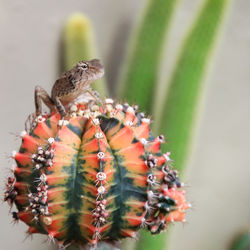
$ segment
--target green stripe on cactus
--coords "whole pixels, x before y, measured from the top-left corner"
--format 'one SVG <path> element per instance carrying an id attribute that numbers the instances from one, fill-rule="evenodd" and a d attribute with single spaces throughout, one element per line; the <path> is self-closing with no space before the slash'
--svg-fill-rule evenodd
<path id="1" fill-rule="evenodd" d="M 62 173 L 67 173 L 68 177 L 67 182 L 63 186 L 67 189 L 64 193 L 64 198 L 67 202 L 65 205 L 65 209 L 69 210 L 70 214 L 64 224 L 65 229 L 67 229 L 67 238 L 72 239 L 85 241 L 81 234 L 81 231 L 79 225 L 80 218 L 80 214 L 82 207 L 82 203 L 80 198 L 83 194 L 82 186 L 86 183 L 86 179 L 83 174 L 79 174 L 79 171 L 83 169 L 83 162 L 79 159 L 79 155 L 81 152 L 81 142 L 78 146 L 73 148 L 76 152 L 72 157 L 72 164 L 69 166 L 62 166 Z M 66 127 L 79 138 L 80 141 L 85 131 L 85 126 L 79 127 L 70 124 Z M 61 141 L 60 134 L 55 140 L 57 141 Z M 58 186 L 53 186 L 53 188 L 56 188 L 63 185 L 56 185 Z"/>
<path id="2" fill-rule="evenodd" d="M 114 238 L 120 238 L 121 236 L 120 232 L 120 228 L 122 228 L 123 221 L 121 219 L 122 215 L 125 211 L 124 212 L 125 205 L 124 207 L 124 202 L 126 198 L 122 189 L 125 185 L 124 184 L 122 178 L 124 175 L 123 173 L 122 175 L 119 166 L 119 164 L 116 164 L 116 167 L 117 171 L 114 176 L 117 181 L 118 182 L 114 185 L 116 186 L 111 187 L 110 191 L 110 195 L 114 195 L 116 196 L 115 201 L 115 209 L 116 209 L 113 213 L 112 218 L 112 222 L 113 220 L 112 226 L 107 234 L 111 235 Z"/>
<path id="3" fill-rule="evenodd" d="M 106 233 L 114 238 L 118 238 L 125 237 L 121 233 L 120 229 L 126 229 L 130 228 L 135 230 L 139 226 L 133 227 L 126 224 L 126 221 L 121 218 L 128 212 L 132 209 L 124 203 L 130 198 L 134 198 L 137 200 L 145 202 L 147 197 L 146 196 L 146 187 L 135 186 L 133 179 L 126 176 L 128 172 L 127 167 L 123 165 L 123 161 L 127 160 L 120 156 L 118 149 L 113 146 L 111 149 L 114 156 L 114 163 L 116 171 L 114 174 L 115 183 L 113 183 L 107 196 L 115 196 L 115 210 L 112 217 L 112 225 L 110 230 Z M 101 126 L 106 135 L 106 131 L 107 132 L 114 127 L 115 123 L 119 128 L 116 134 L 126 127 L 115 119 L 110 118 L 108 122 L 105 117 L 101 117 L 101 121 L 106 121 L 106 123 Z M 111 138 L 107 137 L 108 143 Z M 133 142 L 138 142 L 137 140 L 133 140 Z"/>
<path id="4" fill-rule="evenodd" d="M 67 228 L 67 237 L 70 239 L 74 239 L 79 240 L 81 239 L 84 243 L 84 241 L 87 242 L 86 239 L 83 238 L 79 227 L 79 222 L 80 214 L 75 213 L 71 213 L 68 218 L 65 224 L 65 228 Z"/>
<path id="5" fill-rule="evenodd" d="M 167 31 L 169 26 L 170 21 L 176 7 L 178 1 L 168 0 L 149 0 L 145 9 L 145 13 L 137 31 L 133 36 L 132 45 L 129 51 L 129 55 L 124 67 L 122 74 L 119 89 L 121 96 L 131 103 L 136 102 L 144 110 L 148 112 L 152 109 L 152 102 L 155 84 L 157 80 L 157 76 L 159 69 L 161 56 Z"/>
<path id="6" fill-rule="evenodd" d="M 65 26 L 65 29 L 63 33 L 63 70 L 65 71 L 70 69 L 77 63 L 82 60 L 90 60 L 96 58 L 97 54 L 96 50 L 94 34 L 92 26 L 90 21 L 87 17 L 79 13 L 77 13 L 70 16 Z M 106 84 L 104 78 L 102 78 L 95 82 L 92 86 L 95 89 L 103 96 L 107 95 L 107 89 Z"/>

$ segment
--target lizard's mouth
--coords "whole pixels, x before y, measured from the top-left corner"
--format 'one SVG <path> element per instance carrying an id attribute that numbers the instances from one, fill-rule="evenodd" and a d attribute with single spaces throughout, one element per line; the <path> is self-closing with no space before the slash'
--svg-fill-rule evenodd
<path id="1" fill-rule="evenodd" d="M 101 78 L 104 74 L 104 69 L 99 59 L 94 59 L 90 61 L 91 63 L 90 62 L 91 68 L 92 73 L 93 71 L 93 76 L 94 74 L 96 79 L 97 79 Z"/>
<path id="2" fill-rule="evenodd" d="M 104 75 L 104 69 L 103 68 L 99 68 L 93 67 L 91 68 L 93 80 L 96 80 L 100 78 Z"/>
<path id="3" fill-rule="evenodd" d="M 100 68 L 97 74 L 97 78 L 101 78 L 104 74 L 104 69 L 102 68 L 101 70 Z"/>

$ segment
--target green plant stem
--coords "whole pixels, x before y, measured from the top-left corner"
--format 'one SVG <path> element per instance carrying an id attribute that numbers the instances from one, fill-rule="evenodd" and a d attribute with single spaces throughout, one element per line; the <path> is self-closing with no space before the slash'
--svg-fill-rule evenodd
<path id="1" fill-rule="evenodd" d="M 160 131 L 167 136 L 168 143 L 167 147 L 163 145 L 163 149 L 171 149 L 172 157 L 175 161 L 176 165 L 179 169 L 183 168 L 192 129 L 193 121 L 196 114 L 196 107 L 200 94 L 202 82 L 202 78 L 205 71 L 212 47 L 215 43 L 215 38 L 222 19 L 222 17 L 229 0 L 206 0 L 199 14 L 185 40 L 171 80 L 167 98 L 164 105 L 163 113 L 159 122 L 161 126 Z M 166 234 L 162 234 L 154 237 L 151 237 L 149 233 L 143 233 L 142 238 L 137 246 L 137 250 L 150 250 L 154 249 L 161 250 L 166 248 Z"/>
<path id="2" fill-rule="evenodd" d="M 185 40 L 170 83 L 168 92 L 160 122 L 161 126 L 160 132 L 164 133 L 167 136 L 168 144 L 164 145 L 162 149 L 171 149 L 173 159 L 175 160 L 176 166 L 179 169 L 183 168 L 186 157 L 193 125 L 193 122 L 196 115 L 198 101 L 201 93 L 204 73 L 205 73 L 211 52 L 215 44 L 215 39 L 221 23 L 223 15 L 230 0 L 206 0 L 199 14 Z"/>
<path id="3" fill-rule="evenodd" d="M 89 60 L 97 57 L 95 42 L 94 34 L 93 33 L 93 29 L 90 21 L 87 17 L 82 14 L 76 13 L 69 17 L 68 21 L 66 23 L 65 28 L 63 34 L 63 70 L 68 70 L 72 68 L 76 63 L 82 60 Z M 94 88 L 103 96 L 107 95 L 107 90 L 105 81 L 103 78 L 93 83 L 92 87 Z"/>
<path id="4" fill-rule="evenodd" d="M 230 249 L 233 250 L 245 250 L 250 249 L 250 231 L 248 230 L 249 231 L 245 232 L 240 235 L 239 236 L 235 241 L 233 245 Z"/>
<path id="5" fill-rule="evenodd" d="M 151 107 L 155 84 L 157 80 L 157 76 L 159 69 L 160 61 L 166 35 L 170 21 L 178 1 L 168 0 L 149 0 L 147 3 L 142 20 L 138 28 L 134 34 L 128 57 L 125 64 L 120 85 L 120 96 L 124 98 L 131 103 L 136 102 L 142 110 L 149 112 Z"/>

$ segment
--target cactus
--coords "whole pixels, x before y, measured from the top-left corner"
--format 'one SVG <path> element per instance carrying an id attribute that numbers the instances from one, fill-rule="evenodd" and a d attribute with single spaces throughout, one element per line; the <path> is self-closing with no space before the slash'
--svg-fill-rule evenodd
<path id="1" fill-rule="evenodd" d="M 73 105 L 70 110 L 68 120 L 60 120 L 60 115 L 55 112 L 38 116 L 31 131 L 25 131 L 21 133 L 22 143 L 18 152 L 13 152 L 12 156 L 15 160 L 16 166 L 13 170 L 13 175 L 7 179 L 4 198 L 11 206 L 15 203 L 17 211 L 12 213 L 14 221 L 21 220 L 29 226 L 28 234 L 38 233 L 47 235 L 49 239 L 58 243 L 59 249 L 63 249 L 72 243 L 82 246 L 87 245 L 96 246 L 98 242 L 106 241 L 111 243 L 123 238 L 130 237 L 135 238 L 138 230 L 144 227 L 153 234 L 159 233 L 167 228 L 168 224 L 174 221 L 185 221 L 185 210 L 190 206 L 186 200 L 183 185 L 179 180 L 177 171 L 172 169 L 169 153 L 161 153 L 161 144 L 165 142 L 163 136 L 153 136 L 149 125 L 151 120 L 145 117 L 143 113 L 138 112 L 138 107 L 125 104 L 117 104 L 111 99 L 106 99 L 103 106 L 99 106 L 95 103 Z"/>

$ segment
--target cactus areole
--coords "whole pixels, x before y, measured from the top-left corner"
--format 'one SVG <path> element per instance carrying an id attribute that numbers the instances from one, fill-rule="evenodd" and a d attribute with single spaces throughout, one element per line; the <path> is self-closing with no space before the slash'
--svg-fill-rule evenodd
<path id="1" fill-rule="evenodd" d="M 169 153 L 162 153 L 160 148 L 164 140 L 163 136 L 153 136 L 150 127 L 150 119 L 146 118 L 143 113 L 138 113 L 138 107 L 125 104 L 118 104 L 107 98 L 102 106 L 92 102 L 72 106 L 67 118 L 62 121 L 59 113 L 44 114 L 36 118 L 34 126 L 30 131 L 21 132 L 22 142 L 19 152 L 13 152 L 12 156 L 15 160 L 16 166 L 13 171 L 13 176 L 9 177 L 6 183 L 5 199 L 10 205 L 15 204 L 17 211 L 12 213 L 14 221 L 21 220 L 29 226 L 28 234 L 38 233 L 47 235 L 51 239 L 55 239 L 59 246 L 64 247 L 71 243 L 94 246 L 100 241 L 113 242 L 128 237 L 135 238 L 138 230 L 144 228 L 153 234 L 157 234 L 165 230 L 169 223 L 176 221 L 184 222 L 185 212 L 190 206 L 186 201 L 185 193 L 182 189 L 183 184 L 179 181 L 177 171 L 172 169 Z"/>

